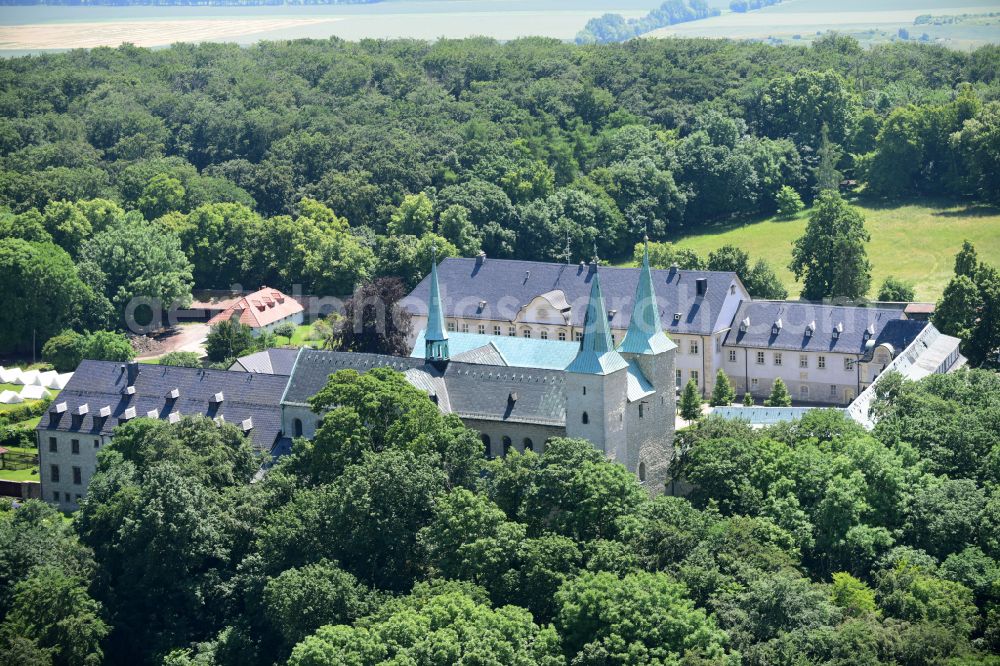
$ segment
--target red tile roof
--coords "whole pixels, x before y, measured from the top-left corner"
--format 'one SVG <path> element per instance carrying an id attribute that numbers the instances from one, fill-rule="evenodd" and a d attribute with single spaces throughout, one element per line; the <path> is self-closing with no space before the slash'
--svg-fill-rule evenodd
<path id="1" fill-rule="evenodd" d="M 260 328 L 300 312 L 304 310 L 303 306 L 294 299 L 275 289 L 262 287 L 259 291 L 246 295 L 209 320 L 208 324 L 213 325 L 234 317 L 238 313 L 240 322 L 252 328 Z"/>

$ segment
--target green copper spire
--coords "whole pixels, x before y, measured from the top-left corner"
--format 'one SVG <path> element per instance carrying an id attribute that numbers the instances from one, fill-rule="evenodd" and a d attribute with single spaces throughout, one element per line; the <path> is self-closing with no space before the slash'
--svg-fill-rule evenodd
<path id="1" fill-rule="evenodd" d="M 663 331 L 659 314 L 649 262 L 648 247 L 648 238 L 644 238 L 645 243 L 643 257 L 628 331 L 617 351 L 640 354 L 658 354 L 676 347 Z"/>
<path id="2" fill-rule="evenodd" d="M 432 251 L 432 263 L 429 290 L 428 317 L 425 333 L 425 360 L 432 361 L 446 360 L 449 358 L 448 337 L 444 324 L 444 317 L 441 306 L 441 301 L 436 264 L 436 246 Z"/>
<path id="3" fill-rule="evenodd" d="M 595 268 L 590 296 L 585 316 L 583 333 L 578 354 L 565 370 L 569 372 L 604 375 L 627 367 L 627 363 L 614 348 L 608 323 L 608 316 L 600 285 L 599 275 Z"/>

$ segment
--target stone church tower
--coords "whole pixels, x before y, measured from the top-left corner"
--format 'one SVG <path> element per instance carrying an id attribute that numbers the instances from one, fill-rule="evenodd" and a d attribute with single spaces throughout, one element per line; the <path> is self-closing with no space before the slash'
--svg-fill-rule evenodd
<path id="1" fill-rule="evenodd" d="M 664 332 L 660 319 L 649 262 L 647 237 L 629 327 L 618 351 L 632 367 L 637 366 L 651 386 L 653 393 L 634 400 L 630 395 L 626 416 L 628 431 L 628 457 L 625 463 L 628 468 L 635 470 L 642 481 L 652 488 L 662 488 L 667 478 L 668 467 L 673 456 L 676 404 L 674 358 L 676 346 Z"/>
<path id="2" fill-rule="evenodd" d="M 608 323 L 608 315 L 600 285 L 596 258 L 589 268 L 592 273 L 590 297 L 585 315 L 584 328 L 579 351 L 565 371 L 566 433 L 568 437 L 588 439 L 612 458 L 625 463 L 627 459 L 627 431 L 625 421 L 628 379 L 628 363 L 614 348 Z"/>

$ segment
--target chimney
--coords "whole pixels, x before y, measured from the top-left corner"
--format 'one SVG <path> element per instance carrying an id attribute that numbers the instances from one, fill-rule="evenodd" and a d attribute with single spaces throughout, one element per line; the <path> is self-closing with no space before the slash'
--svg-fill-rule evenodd
<path id="1" fill-rule="evenodd" d="M 696 290 L 697 296 L 702 297 L 706 295 L 707 289 L 707 278 L 696 278 Z"/>
<path id="2" fill-rule="evenodd" d="M 139 362 L 134 360 L 129 362 L 126 364 L 127 386 L 133 386 L 139 374 Z"/>

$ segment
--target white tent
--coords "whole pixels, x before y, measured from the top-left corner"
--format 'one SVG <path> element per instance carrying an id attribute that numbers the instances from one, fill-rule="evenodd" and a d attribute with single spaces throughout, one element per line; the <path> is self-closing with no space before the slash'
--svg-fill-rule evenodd
<path id="1" fill-rule="evenodd" d="M 8 390 L 0 392 L 0 404 L 11 404 L 22 403 L 23 399 L 18 393 Z"/>
<path id="2" fill-rule="evenodd" d="M 64 389 L 74 373 L 70 372 L 69 373 L 59 374 L 51 378 L 45 386 L 50 389 L 59 390 Z"/>
<path id="3" fill-rule="evenodd" d="M 30 370 L 26 371 L 21 371 L 19 376 L 9 383 L 29 386 L 34 384 L 39 372 L 36 370 Z"/>
<path id="4" fill-rule="evenodd" d="M 19 383 L 15 381 L 21 376 L 21 369 L 16 367 L 5 369 L 0 366 L 0 383 Z"/>
<path id="5" fill-rule="evenodd" d="M 51 392 L 43 387 L 35 385 L 27 385 L 20 391 L 20 397 L 26 400 L 38 400 L 52 397 L 51 396 Z"/>
<path id="6" fill-rule="evenodd" d="M 44 387 L 48 387 L 49 383 L 52 379 L 58 375 L 58 373 L 54 371 L 46 371 L 42 372 L 39 372 L 35 379 L 33 383 L 35 385 Z"/>

